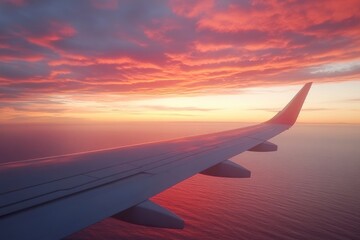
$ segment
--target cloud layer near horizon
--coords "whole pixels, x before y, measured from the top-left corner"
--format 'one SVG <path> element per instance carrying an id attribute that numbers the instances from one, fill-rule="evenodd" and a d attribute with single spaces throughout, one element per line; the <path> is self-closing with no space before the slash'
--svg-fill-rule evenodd
<path id="1" fill-rule="evenodd" d="M 51 1 L 9 0 L 0 2 L 0 97 L 3 102 L 34 100 L 51 95 L 68 95 L 78 98 L 100 94 L 119 94 L 164 95 L 221 93 L 227 90 L 258 86 L 289 84 L 311 81 L 320 82 L 358 80 L 360 75 L 360 4 L 358 0 L 321 0 L 317 1 L 303 0 L 282 1 L 278 0 L 236 0 L 214 1 L 208 0 L 186 1 L 130 1 L 114 1 L 110 0 L 88 1 Z"/>

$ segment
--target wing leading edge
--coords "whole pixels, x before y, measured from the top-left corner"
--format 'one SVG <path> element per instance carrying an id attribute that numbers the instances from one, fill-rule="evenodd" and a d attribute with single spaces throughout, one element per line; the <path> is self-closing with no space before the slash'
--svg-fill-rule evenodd
<path id="1" fill-rule="evenodd" d="M 266 141 L 289 128 L 295 123 L 312 83 L 307 83 L 285 108 L 267 122 L 250 127 L 215 133 L 172 140 L 91 152 L 0 164 L 0 239 L 59 239 L 108 217 L 125 220 L 130 219 L 134 223 L 152 226 L 182 228 L 183 222 L 177 216 L 148 201 L 148 199 L 174 185 L 198 173 L 214 176 L 233 177 L 250 177 L 250 171 L 228 160 L 233 157 L 245 151 L 275 151 L 277 146 Z M 163 219 L 155 224 L 153 219 Z M 174 223 L 168 224 L 170 218 Z"/>

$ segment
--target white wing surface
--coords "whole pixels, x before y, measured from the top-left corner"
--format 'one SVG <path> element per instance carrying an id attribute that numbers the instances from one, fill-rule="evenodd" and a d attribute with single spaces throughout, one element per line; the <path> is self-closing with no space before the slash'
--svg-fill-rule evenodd
<path id="1" fill-rule="evenodd" d="M 222 177 L 250 177 L 250 171 L 228 160 L 233 157 L 245 151 L 275 151 L 278 146 L 266 141 L 290 128 L 295 122 L 311 85 L 307 83 L 287 106 L 269 121 L 254 126 L 211 134 L 117 148 L 74 154 L 0 164 L 0 239 L 57 239 L 62 238 L 106 218 L 111 217 L 143 225 L 170 228 L 183 228 L 184 222 L 176 215 L 148 200 L 149 198 L 198 173 Z"/>

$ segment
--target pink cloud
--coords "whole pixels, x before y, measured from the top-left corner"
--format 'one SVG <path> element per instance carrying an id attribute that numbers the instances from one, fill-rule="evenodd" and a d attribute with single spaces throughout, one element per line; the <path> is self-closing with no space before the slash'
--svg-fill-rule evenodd
<path id="1" fill-rule="evenodd" d="M 214 1 L 212 0 L 201 0 L 188 2 L 179 0 L 171 0 L 170 3 L 170 8 L 171 6 L 173 12 L 179 15 L 192 18 L 192 17 L 196 17 L 205 13 L 210 10 L 214 7 Z"/>
<path id="2" fill-rule="evenodd" d="M 102 9 L 113 10 L 117 9 L 119 5 L 119 1 L 115 0 L 91 0 L 91 2 L 92 6 L 98 9 Z"/>
<path id="3" fill-rule="evenodd" d="M 74 2 L 67 4 L 61 1 L 46 1 L 36 4 L 11 4 L 7 1 L 0 4 L 2 15 L 0 21 L 0 96 L 7 99 L 13 98 L 26 99 L 50 94 L 93 95 L 98 93 L 158 95 L 197 94 L 222 92 L 228 89 L 275 84 L 289 84 L 310 81 L 343 81 L 359 79 L 359 73 L 357 69 L 332 73 L 321 72 L 313 73 L 314 68 L 334 62 L 359 62 L 360 50 L 360 4 L 354 0 L 334 1 L 264 1 L 260 0 L 246 1 L 200 1 L 180 1 L 163 2 L 159 1 L 107 1 Z"/>

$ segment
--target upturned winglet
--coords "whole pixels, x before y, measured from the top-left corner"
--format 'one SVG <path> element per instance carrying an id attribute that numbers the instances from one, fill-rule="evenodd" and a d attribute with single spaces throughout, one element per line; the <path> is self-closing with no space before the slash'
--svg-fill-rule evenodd
<path id="1" fill-rule="evenodd" d="M 310 89 L 312 84 L 312 82 L 310 82 L 305 84 L 302 88 L 290 102 L 286 105 L 284 109 L 276 114 L 273 118 L 266 122 L 266 123 L 277 124 L 282 124 L 291 126 L 295 123 L 303 104 Z"/>

